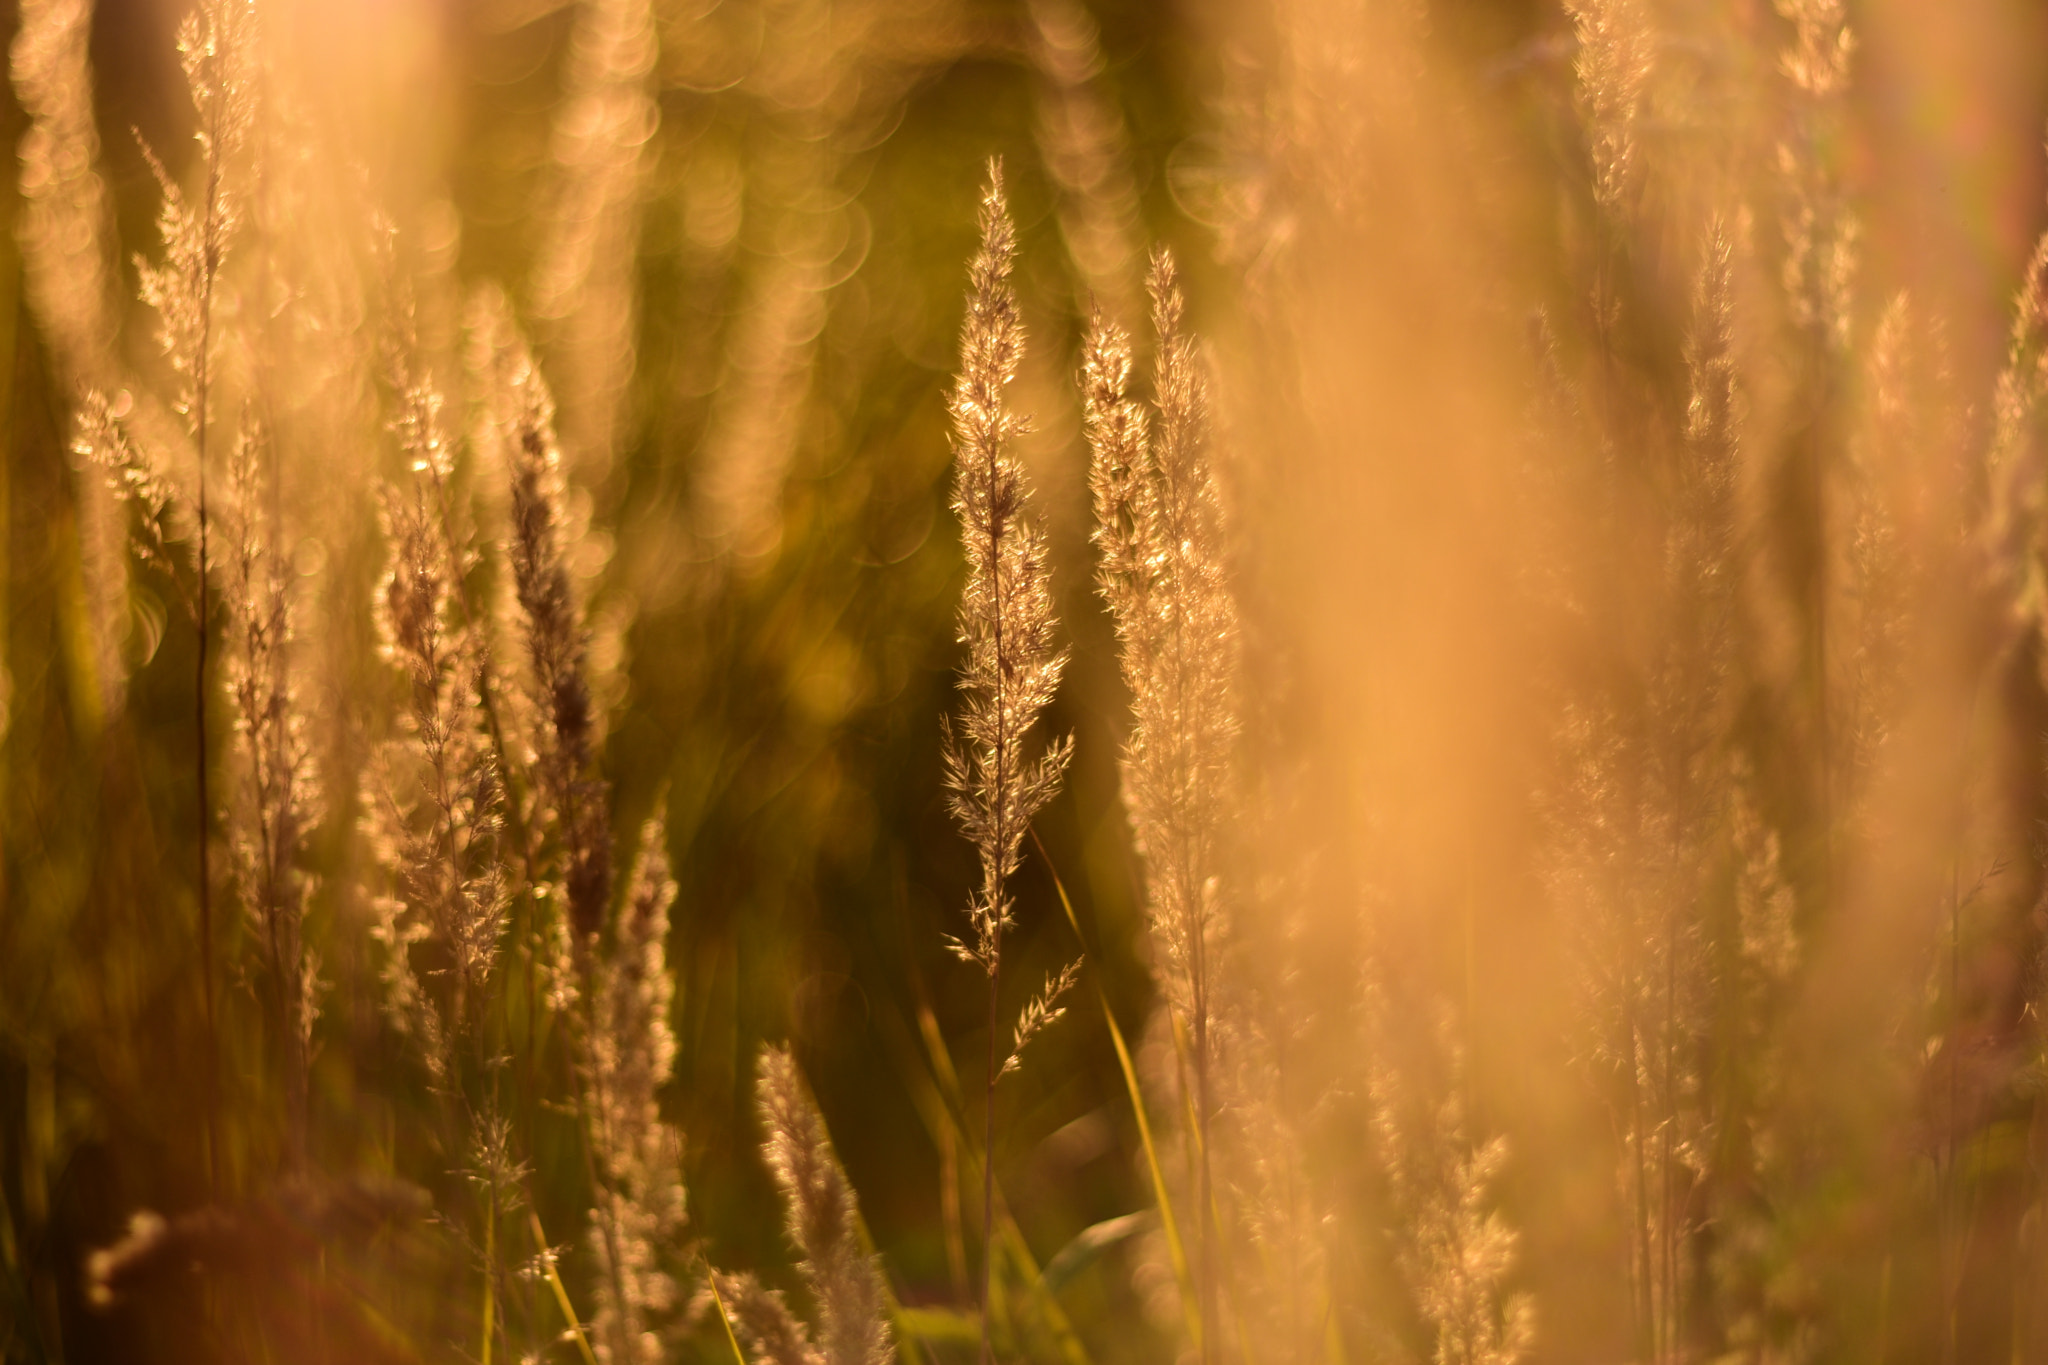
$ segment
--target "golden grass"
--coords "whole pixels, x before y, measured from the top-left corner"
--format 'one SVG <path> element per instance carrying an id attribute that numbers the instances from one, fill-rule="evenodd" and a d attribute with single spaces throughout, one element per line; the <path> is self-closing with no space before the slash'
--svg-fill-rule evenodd
<path id="1" fill-rule="evenodd" d="M 20 144 L 0 533 L 0 1360 L 475 1361 L 1304 1365 L 1308 1362 L 2031 1360 L 2048 1348 L 2047 923 L 2048 235 L 2042 235 L 2044 32 L 2017 8 L 1594 0 L 1473 4 L 501 0 L 465 7 L 198 0 L 194 10 L 23 0 L 10 56 Z"/>

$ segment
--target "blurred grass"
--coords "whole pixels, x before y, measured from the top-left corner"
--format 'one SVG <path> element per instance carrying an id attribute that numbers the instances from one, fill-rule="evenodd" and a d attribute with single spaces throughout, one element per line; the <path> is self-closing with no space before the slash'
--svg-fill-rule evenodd
<path id="1" fill-rule="evenodd" d="M 765 250 L 749 203 L 738 239 L 704 250 L 689 231 L 732 163 L 745 175 L 774 119 L 747 88 L 667 88 L 639 271 L 643 304 L 634 438 L 595 503 L 617 546 L 599 593 L 634 601 L 626 692 L 605 752 L 623 838 L 665 784 L 680 891 L 673 941 L 680 1054 L 670 1110 L 685 1132 L 694 1230 L 730 1268 L 787 1266 L 789 1255 L 755 1146 L 749 1075 L 761 1040 L 794 1040 L 901 1293 L 909 1304 L 952 1303 L 940 1214 L 930 1064 L 909 1021 L 928 1011 L 962 1058 L 980 1055 L 977 985 L 940 948 L 963 903 L 972 861 L 939 802 L 938 718 L 951 702 L 958 557 L 946 501 L 951 467 L 940 394 L 953 349 L 962 264 L 972 246 L 972 184 L 992 149 L 1029 163 L 1029 74 L 1013 53 L 973 46 L 918 73 L 886 135 L 855 154 L 845 182 L 870 245 L 857 273 L 833 293 L 785 501 L 781 552 L 725 575 L 690 544 L 692 477 L 745 269 Z M 102 724 L 85 667 L 63 404 L 29 324 L 8 330 L 5 871 L 0 878 L 0 1129 L 5 1131 L 7 1222 L 33 1239 L 8 1249 L 6 1359 L 204 1359 L 231 1348 L 197 1330 L 197 1301 L 96 1315 L 84 1310 L 76 1267 L 138 1207 L 186 1208 L 200 1201 L 191 863 L 190 629 L 169 612 L 153 656 L 136 673 L 128 716 Z M 523 278 L 530 264 L 568 8 L 506 29 L 482 3 L 420 11 L 445 73 L 438 90 L 403 92 L 412 132 L 448 166 L 462 283 Z M 1029 1244 L 1052 1249 L 1146 1201 L 1131 1169 L 1099 1150 L 1077 1170 L 1038 1153 L 1045 1136 L 1086 1115 L 1127 1129 L 1123 1084 L 1098 1022 L 1083 1017 L 1046 1037 L 1038 1064 L 1005 1093 L 1003 1180 L 1026 1225 L 1010 1229 L 1009 1256 L 1035 1278 Z M 372 946 L 335 933 L 360 913 L 345 877 L 331 878 L 316 907 L 329 981 L 314 1077 L 318 1159 L 336 1169 L 420 1170 L 421 1081 L 376 1021 Z M 1110 757 L 1117 722 L 1104 668 L 1053 720 L 1087 736 L 1071 788 L 1043 824 L 1103 939 L 1091 969 L 1125 1014 L 1142 1019 L 1150 999 Z M 174 10 L 150 0 L 110 0 L 97 8 L 92 49 L 106 165 L 123 245 L 149 242 L 156 195 L 128 127 L 157 148 L 179 149 L 189 127 L 171 44 Z M 1148 158 L 1171 146 L 1187 113 L 1166 60 L 1173 16 L 1137 5 L 1104 17 Z M 229 1169 L 246 1181 L 280 1140 L 264 1096 L 254 1001 L 231 979 L 222 1002 Z M 1027 233 L 1026 288 L 1049 356 L 1072 344 L 1071 292 L 1041 183 L 1026 169 L 1016 191 Z M 538 1114 L 532 1139 L 535 1211 L 549 1229 L 581 1225 L 574 1123 Z M 1046 876 L 1028 872 L 1013 960 L 1020 983 L 1072 951 Z M 330 582 L 366 583 L 378 555 L 362 507 L 323 528 Z M 1138 1315 L 1113 1275 L 1089 1295 L 1090 1331 L 1121 1361 L 1144 1340 L 1102 1325 Z M 400 221 L 436 196 L 415 148 L 365 147 L 373 166 L 398 170 Z M 368 658 L 363 599 L 345 591 L 327 604 L 335 658 Z M 1079 564 L 1064 573 L 1070 618 L 1093 611 Z M 993 6 L 969 16 L 970 31 L 1009 33 L 1016 14 Z M 21 313 L 12 232 L 2 248 L 9 320 Z M 152 365 L 137 315 L 125 349 Z M 418 1312 L 420 1286 L 391 1301 L 400 1318 Z M 330 740 L 344 762 L 363 742 L 344 730 Z M 340 819 L 321 836 L 330 855 L 346 846 Z M 23 117 L 9 101 L 3 135 L 18 141 Z"/>
<path id="2" fill-rule="evenodd" d="M 757 1157 L 751 1067 L 762 1041 L 790 1039 L 830 1126 L 910 1337 L 940 1365 L 967 1360 L 977 1335 L 948 1245 L 945 1163 L 971 1188 L 985 1158 L 961 1107 L 984 1055 L 982 978 L 948 956 L 974 865 L 940 798 L 939 718 L 953 707 L 959 574 L 943 402 L 984 157 L 1004 153 L 1023 245 L 1019 281 L 1041 371 L 1071 375 L 1081 318 L 1035 137 L 1020 4 L 946 6 L 956 43 L 916 56 L 899 103 L 843 151 L 846 239 L 804 396 L 774 554 L 721 561 L 695 535 L 702 460 L 750 277 L 777 250 L 768 160 L 791 139 L 781 110 L 743 77 L 774 51 L 756 0 L 664 7 L 657 147 L 637 264 L 641 310 L 629 441 L 589 504 L 612 552 L 585 586 L 597 610 L 626 616 L 627 668 L 604 754 L 622 846 L 665 790 L 679 893 L 670 945 L 679 1059 L 663 1108 L 684 1130 L 692 1230 L 719 1265 L 793 1282 L 773 1185 Z M 87 1310 L 78 1267 L 140 1208 L 185 1210 L 205 1203 L 192 844 L 191 635 L 168 584 L 139 576 L 136 671 L 125 714 L 101 716 L 87 639 L 65 401 L 22 297 L 11 175 L 0 255 L 5 464 L 0 466 L 0 638 L 7 666 L 0 794 L 0 1360 L 27 1362 L 258 1359 L 251 1341 L 214 1337 L 207 1290 L 158 1295 L 105 1315 Z M 1158 1006 L 1114 759 L 1125 721 L 1110 632 L 1091 590 L 1072 413 L 1049 412 L 1045 468 L 1061 612 L 1076 658 L 1048 728 L 1078 735 L 1076 764 L 1017 883 L 1021 920 L 1003 979 L 1022 992 L 1086 944 L 1092 998 L 1045 1036 L 999 1100 L 1004 1322 L 1018 1355 L 1076 1365 L 1167 1361 L 1171 1327 L 1150 1321 L 1130 1273 L 1185 1122 L 1157 1095 L 1147 1131 L 1133 1057 Z M 1423 900 L 1386 928 L 1383 948 L 1426 981 L 1456 981 L 1472 1023 L 1472 1087 L 1515 1133 L 1504 1198 L 1529 1230 L 1530 1278 L 1552 1292 L 1548 1359 L 1605 1358 L 1625 1234 L 1599 1222 L 1611 1179 L 1559 1088 L 1564 931 L 1518 871 L 1462 870 L 1462 920 Z M 407 40 L 372 97 L 400 111 L 360 157 L 409 231 L 448 227 L 451 294 L 532 271 L 570 8 L 392 1 Z M 1508 157 L 1457 170 L 1517 228 L 1535 303 L 1565 320 L 1587 311 L 1578 207 L 1590 192 L 1559 14 L 1535 0 L 1433 6 L 1432 53 L 1486 94 Z M 1226 337 L 1243 322 L 1205 198 L 1282 174 L 1224 154 L 1209 101 L 1231 73 L 1202 5 L 1094 4 L 1149 235 L 1183 250 L 1204 322 Z M 446 1207 L 470 1194 L 446 1162 L 424 1077 L 380 1020 L 345 791 L 312 856 L 333 871 L 312 912 L 328 979 L 313 1080 L 318 1165 L 427 1181 Z M 130 127 L 161 150 L 190 136 L 165 0 L 104 0 L 93 23 L 97 108 L 129 295 L 157 198 Z M 1974 217 L 1911 235 L 1918 203 L 1876 218 L 1875 251 L 1961 307 L 1958 368 L 1974 378 L 1995 353 L 2040 174 L 1992 175 L 1993 157 L 1964 176 Z M 398 1236 L 330 1267 L 365 1306 L 364 1358 L 473 1356 L 471 1287 L 449 1260 Z M 319 652 L 331 711 L 389 699 L 393 684 L 370 666 L 369 587 L 382 553 L 366 502 L 325 509 Z M 1821 901 L 1829 837 L 1805 760 L 1799 697 L 1746 698 L 1738 744 L 1773 758 L 1764 786 L 1792 880 Z M 252 1196 L 284 1140 L 253 990 L 230 977 L 221 1007 L 231 1193 Z M 1665 279 L 1686 249 L 1653 240 L 1634 259 L 1619 350 L 1654 401 L 1683 408 L 1685 320 Z M 525 1115 L 533 1221 L 504 1233 L 525 1254 L 584 1225 L 588 1185 L 575 1115 L 541 1108 Z M 1857 1173 L 1879 1162 L 1860 1146 L 1783 1212 L 1785 1240 L 1861 1266 L 1875 1215 Z M 1859 124 L 1966 142 L 1979 121 L 1908 85 L 1880 40 Z M 1968 1152 L 1972 1213 L 2016 1221 L 2027 1129 L 2001 1114 Z M 2019 959 L 2038 873 L 2027 867 L 1966 925 L 1973 958 Z M 1784 488 L 1759 532 L 1794 597 L 1818 569 L 1798 488 Z M 519 1283 L 496 1310 L 559 1330 L 566 1300 L 588 1308 L 586 1266 L 570 1253 L 558 1279 Z M 1416 508 L 1344 488 L 1331 505 L 1376 509 L 1352 538 L 1399 540 Z M 1588 613 L 1559 651 L 1569 669 L 1598 674 L 1612 621 Z M 1985 1321 L 2028 1294 L 2020 1270 L 1980 1251 Z M 1527 837 L 1526 817 L 1479 804 L 1464 854 Z M 1359 965 L 1340 936 L 1309 991 L 1350 1005 Z M 2042 702 L 2022 660 L 2002 681 L 2019 733 L 2038 733 Z M 2003 759 L 2027 828 L 2041 812 L 2039 764 L 2017 747 Z M 2045 112 L 2038 70 L 2000 88 L 1999 127 Z M 1887 1287 L 1942 1273 L 1932 1239 L 1903 1238 Z M 370 730 L 337 722 L 322 753 L 352 780 Z M 686 1350 L 724 1361 L 737 1343 L 707 1318 Z M 1347 1110 L 1322 1137 L 1355 1159 L 1369 1141 Z M 132 309 L 124 349 L 148 376 L 160 367 Z M 1657 125 L 1653 155 L 1681 157 L 1698 130 Z M 1343 1359 L 1346 1305 L 1326 1305 L 1329 1360 Z M 1367 1203 L 1374 1178 L 1345 1171 L 1333 1183 Z M 452 367 L 454 317 L 426 322 Z M 10 96 L 0 134 L 13 147 L 25 124 Z M 1382 688 L 1359 723 L 1392 729 Z M 1492 568 L 1497 545 L 1446 548 Z M 1329 602 L 1306 596 L 1281 607 L 1308 619 Z M 1871 1150 L 1903 1138 L 1854 1129 Z M 1913 192 L 1876 177 L 1887 204 Z"/>

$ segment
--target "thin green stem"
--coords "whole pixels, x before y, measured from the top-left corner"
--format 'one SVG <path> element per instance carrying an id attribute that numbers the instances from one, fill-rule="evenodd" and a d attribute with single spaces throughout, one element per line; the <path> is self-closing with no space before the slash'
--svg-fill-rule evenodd
<path id="1" fill-rule="evenodd" d="M 716 1281 L 716 1274 L 706 1265 L 706 1279 L 725 1337 L 738 1365 L 749 1365 L 736 1337 L 728 1311 Z"/>
<path id="2" fill-rule="evenodd" d="M 988 533 L 992 598 L 991 611 L 996 669 L 994 708 L 996 718 L 993 839 L 985 872 L 986 911 L 992 920 L 988 957 L 987 1066 L 984 1114 L 984 1164 L 983 1273 L 980 1303 L 980 1365 L 992 1365 L 990 1308 L 993 1291 L 994 1177 L 996 1084 L 999 1075 L 998 1046 L 1000 967 L 1002 931 L 1002 868 L 1008 737 L 1005 728 L 1008 717 L 1004 683 L 1009 674 L 1003 652 L 1001 566 L 1001 511 L 993 495 L 1001 474 L 996 446 L 991 441 L 988 452 L 988 479 L 991 492 Z"/>
<path id="3" fill-rule="evenodd" d="M 489 1188 L 486 1216 L 484 1259 L 484 1277 L 480 1355 L 481 1365 L 491 1365 L 493 1340 L 495 1332 L 495 1239 L 497 1219 L 497 1193 L 494 1173 Z"/>
<path id="4" fill-rule="evenodd" d="M 529 1229 L 534 1239 L 545 1275 L 570 1333 L 576 1343 L 585 1365 L 597 1365 L 597 1361 L 556 1267 L 555 1257 L 537 1215 L 532 1209 L 529 1196 Z M 722 1302 L 719 1310 L 723 1319 L 724 1313 Z M 741 1365 L 746 1365 L 742 1357 Z"/>

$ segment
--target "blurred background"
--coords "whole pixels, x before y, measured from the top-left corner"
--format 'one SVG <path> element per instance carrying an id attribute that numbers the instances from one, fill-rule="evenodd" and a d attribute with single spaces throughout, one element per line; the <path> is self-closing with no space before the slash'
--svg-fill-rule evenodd
<path id="1" fill-rule="evenodd" d="M 2040 336 L 2013 329 L 2048 190 L 2048 5 L 2021 2 L 1228 0 L 365 0 L 340 6 L 265 0 L 263 34 L 292 194 L 254 206 L 242 237 L 292 263 L 283 293 L 238 289 L 223 315 L 249 356 L 288 356 L 296 405 L 282 490 L 307 739 L 327 800 L 303 847 L 321 981 L 309 1079 L 313 1167 L 421 1185 L 441 1214 L 346 1252 L 364 1337 L 323 1339 L 332 1358 L 476 1358 L 454 1163 L 423 1137 L 431 1089 L 384 1016 L 358 780 L 404 699 L 373 625 L 386 549 L 375 486 L 405 474 L 376 350 L 390 277 L 404 278 L 454 439 L 471 430 L 473 297 L 501 288 L 555 391 L 574 591 L 586 610 L 616 844 L 666 812 L 677 1060 L 660 1107 L 680 1131 L 691 1244 L 714 1264 L 797 1285 L 751 1090 L 760 1045 L 788 1041 L 817 1099 L 896 1298 L 900 1349 L 961 1362 L 974 1354 L 979 1210 L 939 1094 L 946 1065 L 977 1095 L 986 1040 L 983 975 L 950 955 L 977 867 L 944 802 L 940 721 L 957 709 L 959 550 L 946 410 L 987 158 L 1004 159 L 1029 351 L 1013 387 L 1071 666 L 1046 722 L 1076 753 L 1017 876 L 1005 1009 L 1085 948 L 1084 985 L 999 1096 L 998 1179 L 1071 1329 L 1018 1332 L 1004 1354 L 1082 1364 L 1195 1359 L 1155 1221 L 1153 1184 L 1105 1009 L 1133 1042 L 1162 1147 L 1185 1144 L 1171 1034 L 1117 767 L 1130 707 L 1095 575 L 1078 362 L 1094 308 L 1147 337 L 1143 268 L 1157 245 L 1176 252 L 1215 381 L 1215 452 L 1245 633 L 1243 851 L 1229 935 L 1250 965 L 1245 1058 L 1270 1058 L 1305 1195 L 1284 1216 L 1315 1248 L 1318 1305 L 1209 1349 L 1264 1360 L 2048 1360 L 2048 1103 L 2040 836 L 2048 800 L 2039 610 Z M 4 140 L 24 149 L 0 241 L 3 569 L 0 579 L 0 1352 L 8 1362 L 328 1358 L 270 1336 L 242 1297 L 301 1291 L 225 1261 L 93 1307 L 84 1268 L 136 1212 L 262 1205 L 284 1140 L 247 931 L 224 890 L 199 943 L 194 764 L 229 765 L 230 700 L 195 698 L 196 635 L 170 575 L 124 561 L 124 521 L 71 451 L 81 392 L 97 385 L 167 425 L 177 383 L 136 293 L 162 199 L 145 147 L 193 194 L 199 156 L 172 0 L 43 3 L 6 20 L 15 58 Z M 1502 1136 L 1505 1164 L 1471 1194 L 1518 1242 L 1481 1315 L 1534 1303 L 1528 1350 L 1459 1348 L 1417 1284 L 1398 1148 L 1473 1151 Z M 95 165 L 104 190 L 104 316 L 54 307 L 34 206 Z M 580 1238 L 592 1196 L 573 1121 L 537 1100 L 521 1139 L 534 1209 L 557 1245 Z M 1639 949 L 1693 984 L 1659 997 L 1668 1120 L 1648 1129 L 1616 1097 L 1656 1068 L 1608 1055 L 1613 1013 L 1635 1039 Z M 1704 552 L 1686 538 L 1706 374 L 1734 374 L 1722 527 Z M 1752 904 L 1781 904 L 1798 952 L 1759 1006 L 1740 975 Z M 30 19 L 80 35 L 89 87 L 24 75 Z M 1386 1071 L 1461 1110 L 1433 1139 L 1389 1129 Z M 468 452 L 457 481 L 484 542 L 501 534 L 503 482 Z M 663 1340 L 666 1358 L 731 1359 L 714 1314 Z M 1801 42 L 1847 29 L 1841 82 L 1802 78 Z M 1723 314 L 1701 303 L 1711 223 L 1731 259 Z M 1727 595 L 1719 622 L 1677 583 L 1685 554 Z M 226 1177 L 210 1176 L 201 1114 L 215 1085 Z M 1627 1174 L 1663 1142 L 1660 1212 Z M 1245 1124 L 1245 1179 L 1285 1144 Z M 1244 1213 L 1247 1264 L 1287 1240 Z M 517 1348 L 573 1360 L 556 1321 Z M 215 955 L 219 1022 L 203 1018 L 201 952 Z M 163 446 L 178 498 L 193 482 L 188 446 Z M 64 142 L 60 108 L 89 113 L 96 143 Z M 1270 1258 L 1239 1283 L 1246 1300 L 1283 1281 Z M 571 1250 L 562 1277 L 580 1303 L 592 1272 Z"/>

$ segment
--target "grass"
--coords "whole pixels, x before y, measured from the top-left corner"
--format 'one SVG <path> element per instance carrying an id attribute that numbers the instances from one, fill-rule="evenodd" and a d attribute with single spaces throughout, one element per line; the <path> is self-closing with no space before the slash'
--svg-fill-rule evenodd
<path id="1" fill-rule="evenodd" d="M 24 0 L 15 23 L 0 604 L 0 1361 L 339 1361 L 1003 1365 L 2024 1360 L 2048 1349 L 2043 1015 L 2048 393 L 2042 35 L 2027 20 L 1832 4 L 1200 4 L 577 0 L 335 14 L 282 0 L 200 0 L 182 28 L 137 0 Z M 1958 128 L 1902 125 L 1896 108 L 1956 108 Z"/>

